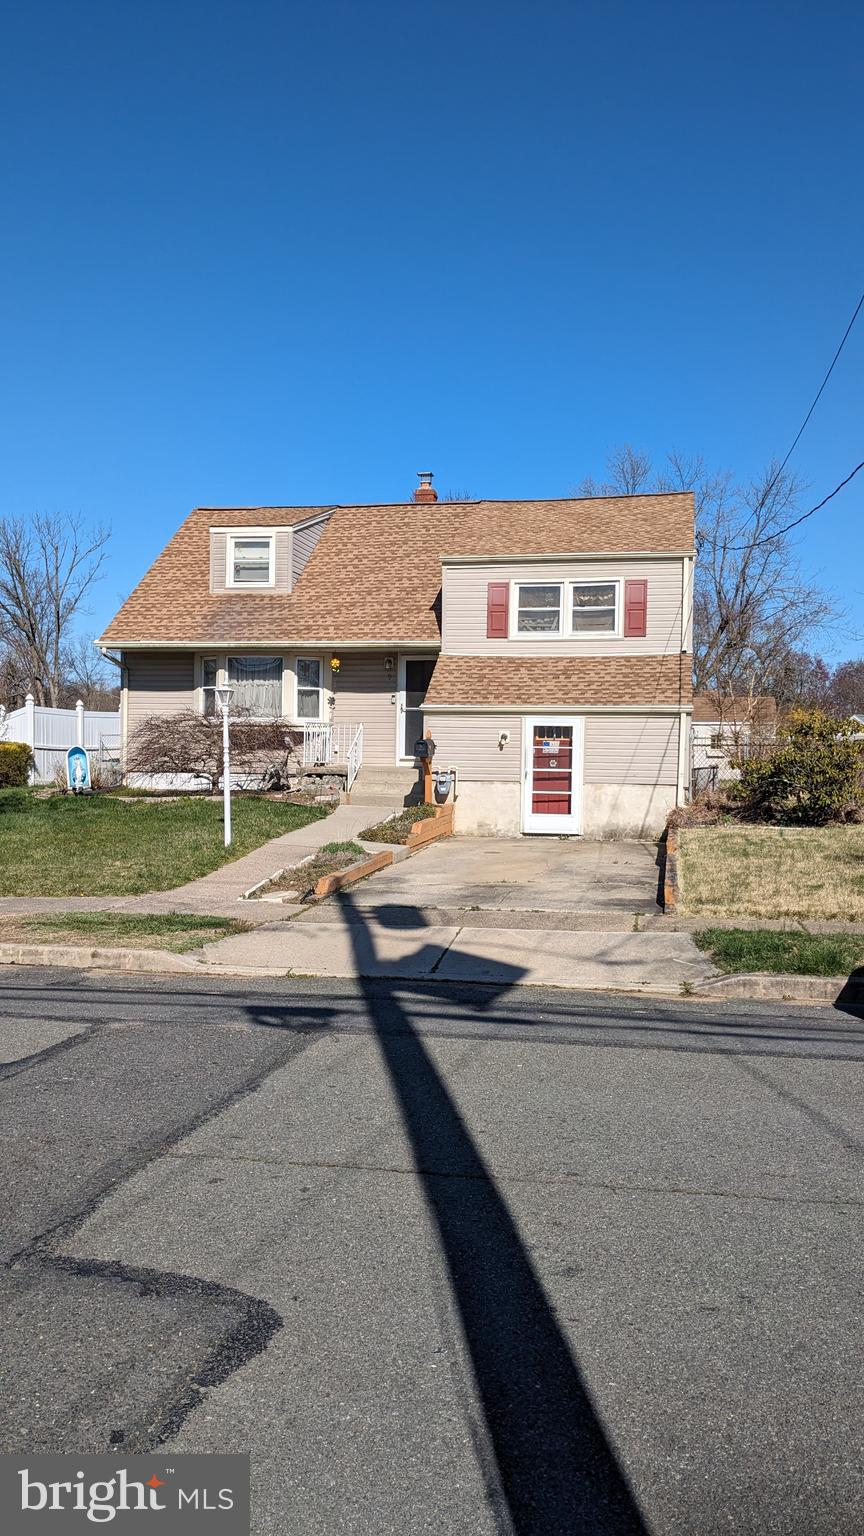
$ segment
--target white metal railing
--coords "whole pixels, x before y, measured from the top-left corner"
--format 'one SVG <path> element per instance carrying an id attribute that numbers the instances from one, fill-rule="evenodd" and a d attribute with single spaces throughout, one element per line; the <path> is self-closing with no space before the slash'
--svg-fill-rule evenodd
<path id="1" fill-rule="evenodd" d="M 347 756 L 347 773 L 346 790 L 349 794 L 362 766 L 363 756 L 363 726 L 361 722 L 357 727 L 353 738 L 349 746 Z"/>
<path id="2" fill-rule="evenodd" d="M 302 756 L 303 766 L 308 767 L 347 762 L 349 751 L 362 727 L 350 722 L 304 722 Z"/>

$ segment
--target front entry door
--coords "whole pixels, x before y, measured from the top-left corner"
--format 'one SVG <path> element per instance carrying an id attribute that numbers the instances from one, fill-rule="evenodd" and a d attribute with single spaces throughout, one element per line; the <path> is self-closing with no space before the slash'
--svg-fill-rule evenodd
<path id="1" fill-rule="evenodd" d="M 399 754 L 401 758 L 414 760 L 415 743 L 423 735 L 423 706 L 437 657 L 410 657 L 406 656 L 401 659 L 401 702 L 399 736 Z"/>
<path id="2" fill-rule="evenodd" d="M 523 831 L 527 833 L 554 833 L 568 835 L 580 833 L 582 824 L 582 781 L 583 723 L 581 719 L 561 719 L 537 716 L 525 720 L 523 776 Z"/>

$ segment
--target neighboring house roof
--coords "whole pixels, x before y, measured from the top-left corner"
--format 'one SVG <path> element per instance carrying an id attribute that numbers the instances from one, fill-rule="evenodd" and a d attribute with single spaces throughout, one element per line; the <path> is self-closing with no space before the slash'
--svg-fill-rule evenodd
<path id="1" fill-rule="evenodd" d="M 743 696 L 734 697 L 712 693 L 695 693 L 693 697 L 693 724 L 725 724 L 736 726 L 747 724 L 772 725 L 776 722 L 777 708 L 775 698 L 769 695 L 751 697 Z"/>
<path id="2" fill-rule="evenodd" d="M 659 495 L 543 501 L 403 503 L 386 505 L 325 507 L 199 508 L 191 513 L 99 638 L 104 645 L 142 644 L 322 642 L 439 643 L 440 555 L 519 555 L 582 552 L 669 552 L 693 549 L 693 497 L 689 492 Z M 210 526 L 262 527 L 295 525 L 326 513 L 333 514 L 292 593 L 210 592 Z"/>
<path id="3" fill-rule="evenodd" d="M 614 656 L 470 657 L 445 654 L 438 657 L 423 708 L 451 706 L 521 707 L 535 710 L 566 705 L 672 705 L 689 704 L 691 694 L 690 657 L 676 653 L 663 656 Z"/>

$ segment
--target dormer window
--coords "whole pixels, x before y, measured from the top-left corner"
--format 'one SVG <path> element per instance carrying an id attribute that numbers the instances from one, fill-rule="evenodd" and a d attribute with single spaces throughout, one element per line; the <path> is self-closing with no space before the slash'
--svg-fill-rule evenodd
<path id="1" fill-rule="evenodd" d="M 272 587 L 274 583 L 274 535 L 229 535 L 227 553 L 227 585 L 231 587 Z"/>

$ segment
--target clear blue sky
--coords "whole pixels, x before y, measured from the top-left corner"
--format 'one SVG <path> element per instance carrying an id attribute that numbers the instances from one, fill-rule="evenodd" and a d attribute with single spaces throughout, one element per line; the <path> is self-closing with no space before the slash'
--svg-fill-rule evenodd
<path id="1" fill-rule="evenodd" d="M 658 455 L 673 444 L 747 476 L 788 447 L 864 285 L 861 68 L 864 16 L 860 3 L 557 3 L 553 0 L 259 0 L 5 1 L 0 66 L 0 510 L 78 510 L 114 525 L 111 566 L 86 627 L 98 629 L 194 504 L 403 500 L 421 469 L 434 469 L 438 486 L 497 498 L 565 495 L 622 440 Z M 863 316 L 794 459 L 817 500 L 864 455 Z M 842 598 L 861 607 L 864 475 L 806 528 L 802 556 Z M 837 654 L 864 649 L 847 634 Z"/>

